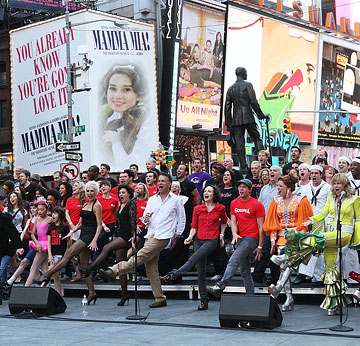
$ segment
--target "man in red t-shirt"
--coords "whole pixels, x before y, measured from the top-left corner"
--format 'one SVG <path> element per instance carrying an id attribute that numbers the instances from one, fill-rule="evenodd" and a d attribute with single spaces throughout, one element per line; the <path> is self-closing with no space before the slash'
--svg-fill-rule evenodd
<path id="1" fill-rule="evenodd" d="M 239 197 L 231 202 L 231 216 L 232 244 L 236 244 L 236 249 L 232 255 L 226 268 L 223 278 L 212 287 L 208 287 L 208 291 L 214 295 L 219 297 L 236 272 L 238 266 L 239 266 L 244 283 L 246 294 L 254 294 L 254 284 L 251 273 L 250 257 L 253 252 L 256 253 L 255 260 L 260 260 L 262 253 L 262 247 L 264 236 L 262 228 L 265 216 L 265 207 L 258 201 L 250 196 L 252 187 L 252 182 L 248 179 L 243 179 L 238 182 Z"/>
<path id="2" fill-rule="evenodd" d="M 146 175 L 146 186 L 148 190 L 149 194 L 149 198 L 153 196 L 157 193 L 158 187 L 157 183 L 156 185 L 157 179 L 157 174 L 153 171 L 149 171 Z"/>

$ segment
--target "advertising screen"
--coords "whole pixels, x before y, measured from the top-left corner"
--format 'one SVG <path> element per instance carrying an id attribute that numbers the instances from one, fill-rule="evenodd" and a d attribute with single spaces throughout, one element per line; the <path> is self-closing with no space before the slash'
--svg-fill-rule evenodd
<path id="1" fill-rule="evenodd" d="M 229 15 L 227 31 L 227 45 L 225 71 L 225 92 L 236 80 L 235 71 L 236 67 L 245 67 L 248 73 L 248 81 L 252 83 L 256 92 L 259 103 L 264 113 L 270 114 L 270 119 L 269 127 L 271 138 L 274 139 L 277 132 L 282 130 L 284 117 L 290 117 L 291 125 L 291 134 L 284 135 L 289 140 L 296 135 L 299 142 L 313 142 L 313 134 L 314 113 L 307 112 L 315 109 L 315 80 L 317 65 L 318 35 L 309 31 L 244 11 L 232 6 L 229 9 Z"/>
<path id="2" fill-rule="evenodd" d="M 178 97 L 177 118 L 177 127 L 186 129 L 191 127 L 195 124 L 200 124 L 203 130 L 210 130 L 219 127 L 221 94 L 223 60 L 224 46 L 224 12 L 206 7 L 185 2 L 183 7 L 179 71 Z"/>
<path id="3" fill-rule="evenodd" d="M 319 137 L 340 140 L 360 140 L 360 119 L 359 115 L 360 111 L 360 52 L 352 49 L 347 48 L 328 42 L 323 42 L 323 50 L 321 80 L 320 109 L 327 112 L 320 113 L 319 118 Z"/>
<path id="4" fill-rule="evenodd" d="M 74 142 L 80 142 L 80 154 L 82 154 L 81 170 L 86 169 L 92 164 L 108 163 L 113 171 L 118 171 L 128 167 L 130 163 L 137 163 L 141 169 L 145 169 L 145 161 L 150 155 L 150 151 L 158 149 L 158 127 L 155 66 L 154 35 L 153 26 L 129 20 L 126 27 L 118 28 L 113 24 L 119 17 L 84 10 L 70 16 L 72 24 L 90 22 L 73 28 L 70 33 L 71 62 L 88 73 L 87 91 L 73 93 L 73 125 L 80 126 L 74 137 Z M 67 124 L 66 63 L 65 19 L 61 18 L 15 30 L 11 34 L 12 92 L 13 128 L 15 165 L 20 165 L 39 174 L 50 174 L 59 169 L 61 163 L 66 163 L 64 153 L 56 150 L 56 146 L 69 131 Z M 88 64 L 84 64 L 84 56 Z"/>

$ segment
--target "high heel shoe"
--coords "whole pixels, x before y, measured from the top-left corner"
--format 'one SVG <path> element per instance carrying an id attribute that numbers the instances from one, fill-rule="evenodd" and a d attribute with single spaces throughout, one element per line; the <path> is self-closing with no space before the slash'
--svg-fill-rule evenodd
<path id="1" fill-rule="evenodd" d="M 50 281 L 51 278 L 44 275 L 43 276 L 36 280 L 34 280 L 35 283 L 42 286 L 46 286 Z"/>
<path id="2" fill-rule="evenodd" d="M 129 305 L 130 294 L 126 294 L 126 295 L 121 298 L 121 299 L 117 304 L 117 306 L 122 306 L 126 305 L 124 304 Z"/>
<path id="3" fill-rule="evenodd" d="M 89 277 L 89 276 L 91 272 L 87 267 L 80 267 L 78 268 L 81 274 L 82 279 L 83 278 L 85 278 Z"/>
<path id="4" fill-rule="evenodd" d="M 92 301 L 95 303 L 93 303 L 95 306 L 96 301 L 98 297 L 97 298 L 97 294 L 93 294 L 95 295 L 90 296 L 87 298 L 88 304 L 89 306 Z"/>
<path id="5" fill-rule="evenodd" d="M 287 294 L 287 298 L 285 302 L 282 306 L 282 312 L 294 311 L 294 300 L 292 294 Z"/>

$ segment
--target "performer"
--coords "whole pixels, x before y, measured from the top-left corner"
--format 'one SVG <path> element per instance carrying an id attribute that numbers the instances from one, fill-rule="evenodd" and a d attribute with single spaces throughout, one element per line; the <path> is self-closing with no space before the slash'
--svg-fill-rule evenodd
<path id="1" fill-rule="evenodd" d="M 39 280 L 35 281 L 36 283 L 45 285 L 49 283 L 52 275 L 66 266 L 66 265 L 73 256 L 80 254 L 81 267 L 87 267 L 89 259 L 89 251 L 94 251 L 98 249 L 97 244 L 97 240 L 102 230 L 102 209 L 100 204 L 95 197 L 98 193 L 98 185 L 93 181 L 89 181 L 85 186 L 87 198 L 88 198 L 89 202 L 85 204 L 80 213 L 80 219 L 78 223 L 63 239 L 65 239 L 72 236 L 73 232 L 78 231 L 81 227 L 81 233 L 80 237 L 71 247 L 67 249 L 61 261 L 56 264 L 52 269 L 45 272 Z M 89 305 L 92 301 L 95 303 L 97 299 L 91 275 L 86 280 L 87 285 L 89 290 L 89 294 L 87 299 Z"/>
<path id="2" fill-rule="evenodd" d="M 206 289 L 216 297 L 219 297 L 234 275 L 239 265 L 244 283 L 246 294 L 254 294 L 254 284 L 251 273 L 250 257 L 252 253 L 255 253 L 255 260 L 261 259 L 262 249 L 264 235 L 262 229 L 265 213 L 265 209 L 263 205 L 255 199 L 250 196 L 252 186 L 252 182 L 247 179 L 243 179 L 238 182 L 239 197 L 231 202 L 231 228 L 233 237 L 231 244 L 237 244 L 236 249 L 232 255 L 226 268 L 223 278 L 213 286 Z"/>
<path id="3" fill-rule="evenodd" d="M 219 189 L 214 186 L 208 186 L 203 190 L 202 197 L 204 203 L 195 207 L 193 214 L 191 228 L 189 237 L 185 239 L 184 244 L 189 246 L 196 234 L 194 246 L 194 253 L 186 263 L 178 269 L 171 270 L 166 276 L 161 278 L 161 283 L 171 283 L 179 277 L 185 274 L 197 265 L 199 291 L 200 297 L 200 304 L 197 310 L 204 310 L 208 309 L 208 301 L 205 278 L 206 276 L 206 256 L 213 253 L 216 248 L 219 241 L 219 218 L 221 221 L 220 246 L 224 247 L 224 235 L 227 222 L 226 210 L 225 206 L 219 203 L 221 198 Z"/>
<path id="4" fill-rule="evenodd" d="M 231 86 L 229 88 L 226 95 L 225 110 L 225 122 L 228 130 L 233 133 L 235 140 L 235 150 L 239 158 L 241 169 L 248 169 L 245 157 L 245 140 L 244 135 L 246 130 L 253 139 L 257 151 L 264 149 L 260 135 L 259 130 L 254 117 L 253 112 L 254 110 L 260 120 L 268 117 L 263 113 L 257 100 L 255 92 L 251 83 L 246 81 L 247 77 L 247 73 L 246 69 L 242 67 L 238 67 L 235 71 L 238 80 Z"/>
<path id="5" fill-rule="evenodd" d="M 136 213 L 135 206 L 130 200 L 134 197 L 134 191 L 131 186 L 122 183 L 118 188 L 118 196 L 120 200 L 121 206 L 117 211 L 116 216 L 116 227 L 113 240 L 103 247 L 102 251 L 93 263 L 87 267 L 79 268 L 83 277 L 88 277 L 92 271 L 99 268 L 106 260 L 109 254 L 116 250 L 119 251 L 118 261 L 124 261 L 127 257 L 127 252 L 131 245 L 130 241 L 135 224 L 134 215 Z M 129 300 L 130 296 L 127 290 L 127 278 L 125 274 L 120 276 L 120 280 L 122 296 L 121 301 L 118 302 L 117 306 L 123 306 Z"/>
<path id="6" fill-rule="evenodd" d="M 170 192 L 172 180 L 170 174 L 161 172 L 158 181 L 158 193 L 149 199 L 144 214 L 145 223 L 149 226 L 144 247 L 140 249 L 137 255 L 137 266 L 145 264 L 147 275 L 149 277 L 155 302 L 149 305 L 150 308 L 162 307 L 167 305 L 166 298 L 161 288 L 158 269 L 158 261 L 160 252 L 166 247 L 171 239 L 174 246 L 177 238 L 179 238 L 184 230 L 186 218 L 182 199 Z M 116 276 L 125 274 L 133 269 L 135 257 L 133 256 L 127 261 L 122 261 L 106 270 L 100 269 L 100 273 L 106 276 L 111 280 L 115 280 Z"/>
<path id="7" fill-rule="evenodd" d="M 273 254 L 277 247 L 278 255 L 271 256 L 271 261 L 280 266 L 281 270 L 280 277 L 276 285 L 272 284 L 268 287 L 268 291 L 274 298 L 278 297 L 284 286 L 287 298 L 282 307 L 283 312 L 293 310 L 294 301 L 292 296 L 290 276 L 291 272 L 287 258 L 284 252 L 285 248 L 285 233 L 292 230 L 304 230 L 303 222 L 313 215 L 311 206 L 306 196 L 294 194 L 295 187 L 298 180 L 296 176 L 290 174 L 279 178 L 277 190 L 279 194 L 274 197 L 270 204 L 269 210 L 263 228 L 266 233 L 270 238 L 271 242 L 271 249 L 270 253 Z"/>
<path id="8" fill-rule="evenodd" d="M 291 232 L 286 235 L 288 251 L 291 255 L 289 258 L 291 265 L 296 267 L 300 261 L 306 262 L 311 256 L 311 255 L 323 250 L 326 268 L 321 278 L 324 282 L 325 286 L 324 290 L 325 298 L 320 307 L 328 310 L 328 316 L 334 316 L 340 304 L 346 305 L 350 302 L 349 298 L 344 294 L 342 303 L 340 300 L 340 288 L 339 286 L 340 274 L 336 266 L 336 262 L 339 246 L 337 239 L 337 231 L 336 227 L 338 219 L 338 204 L 340 196 L 345 192 L 342 202 L 340 213 L 341 227 L 341 247 L 345 246 L 349 244 L 350 248 L 356 248 L 360 246 L 360 199 L 354 195 L 354 190 L 351 186 L 350 181 L 344 173 L 337 173 L 332 180 L 332 192 L 328 199 L 324 208 L 321 213 L 309 218 L 303 225 L 314 224 L 312 233 L 306 235 L 301 233 Z M 323 230 L 324 221 L 328 214 L 332 215 L 327 232 Z M 343 280 L 341 286 L 345 290 L 347 288 Z M 341 281 L 343 276 L 341 272 Z"/>

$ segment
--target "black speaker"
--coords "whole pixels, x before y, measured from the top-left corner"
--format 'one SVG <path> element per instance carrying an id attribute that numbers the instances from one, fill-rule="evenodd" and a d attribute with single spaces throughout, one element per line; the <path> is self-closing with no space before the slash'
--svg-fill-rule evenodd
<path id="1" fill-rule="evenodd" d="M 219 313 L 219 319 L 221 327 L 236 328 L 241 324 L 248 324 L 254 327 L 261 327 L 272 328 L 279 327 L 282 323 L 282 314 L 275 299 L 270 296 L 264 295 L 224 294 L 221 295 L 221 299 Z"/>
<path id="2" fill-rule="evenodd" d="M 61 296 L 57 291 L 52 288 L 48 287 L 34 287 L 12 286 L 9 304 L 9 309 L 11 314 L 16 314 L 24 311 L 25 310 L 31 310 L 36 313 L 43 315 L 52 315 L 61 313 L 65 312 L 66 308 L 67 308 L 66 304 Z"/>

